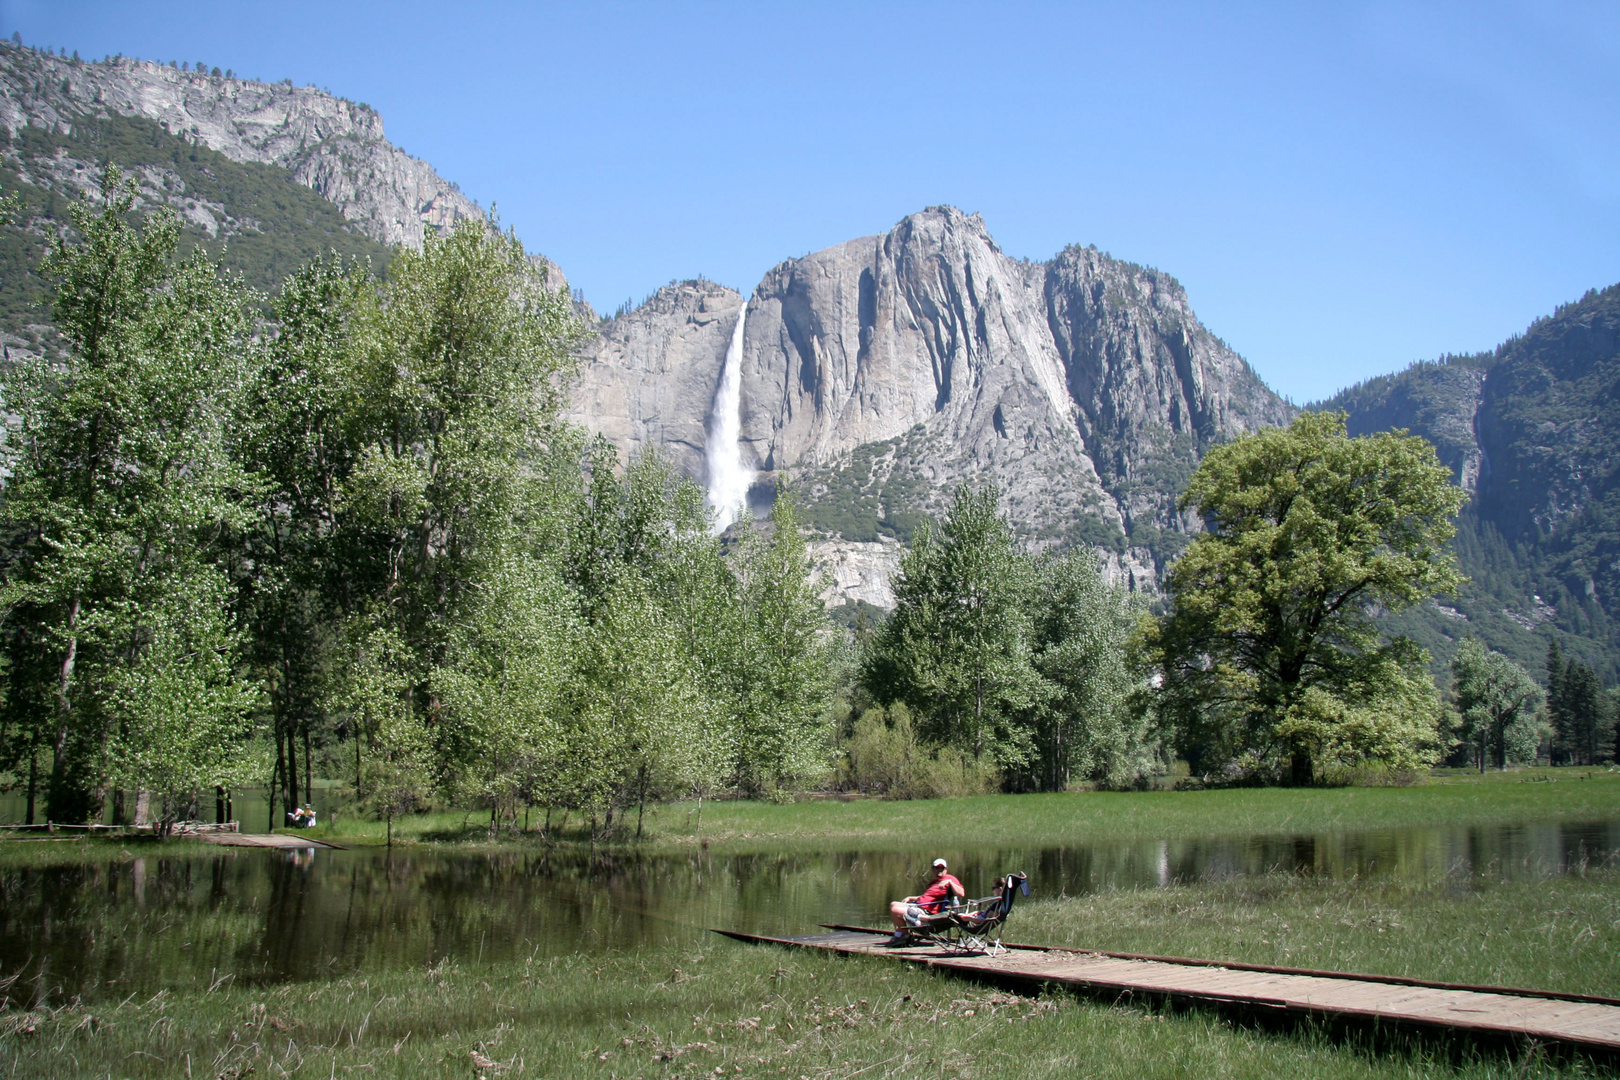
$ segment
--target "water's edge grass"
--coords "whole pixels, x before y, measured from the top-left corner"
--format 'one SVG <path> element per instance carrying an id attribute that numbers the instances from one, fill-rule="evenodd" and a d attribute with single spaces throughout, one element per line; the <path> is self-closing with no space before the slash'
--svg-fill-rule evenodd
<path id="1" fill-rule="evenodd" d="M 231 977 L 181 981 L 153 993 L 0 1011 L 0 1068 L 15 1077 L 321 1075 L 666 1077 L 704 1075 L 768 1077 L 1259 1077 L 1586 1076 L 1593 1064 L 1518 1057 L 1427 1040 L 1379 1042 L 1304 1028 L 1278 1033 L 1250 1029 L 1213 1013 L 1115 1005 L 1056 994 L 1020 998 L 879 960 L 848 959 L 746 946 L 717 939 L 701 944 L 481 964 L 462 957 L 425 967 L 356 973 L 265 986 L 239 985 Z M 1620 868 L 1580 868 L 1564 878 L 1507 882 L 1485 869 L 1467 876 L 1439 873 L 1424 880 L 1334 881 L 1307 874 L 1272 873 L 1213 882 L 1040 898 L 1018 909 L 1007 936 L 1025 942 L 1620 995 Z M 681 805 L 649 813 L 648 853 L 689 852 L 704 839 L 716 853 L 986 844 L 1023 848 L 1122 839 L 1275 834 L 1562 820 L 1612 820 L 1620 815 L 1620 775 L 1594 770 L 1438 781 L 1416 787 L 998 796 L 919 803 L 707 804 L 701 841 Z M 0 867 L 150 856 L 263 855 L 189 840 L 114 839 L 0 844 Z M 424 816 L 398 840 L 428 852 L 522 848 L 540 843 L 534 836 L 489 841 L 475 814 Z M 340 821 L 328 836 L 346 846 L 363 846 L 374 834 Z"/>
<path id="2" fill-rule="evenodd" d="M 487 811 L 436 811 L 395 820 L 394 844 L 523 849 L 541 846 L 614 849 L 656 854 L 705 848 L 720 854 L 799 850 L 907 850 L 965 844 L 1008 847 L 1052 847 L 1120 840 L 1315 834 L 1442 825 L 1481 825 L 1557 821 L 1605 821 L 1620 817 L 1620 771 L 1594 767 L 1443 776 L 1409 787 L 1284 788 L 1003 795 L 908 801 L 822 799 L 792 803 L 717 801 L 696 804 L 676 803 L 647 807 L 643 839 L 591 840 L 586 822 L 557 815 L 551 835 L 541 833 L 537 814 L 527 831 L 490 827 Z M 0 840 L 0 863 L 115 858 L 153 850 L 150 839 L 89 837 L 76 841 Z M 295 834 L 345 847 L 377 847 L 388 842 L 385 823 L 354 817 L 343 817 Z M 179 854 L 204 842 L 179 836 L 163 843 L 162 851 Z"/>
<path id="3" fill-rule="evenodd" d="M 819 1077 L 1237 1077 L 1589 1076 L 1593 1064 L 1475 1049 L 1467 1040 L 1397 1039 L 1393 1042 L 1303 1028 L 1262 1032 L 1212 1012 L 1105 1003 L 1057 993 L 1021 997 L 892 962 L 743 945 L 716 938 L 699 945 L 480 964 L 447 960 L 432 966 L 269 986 L 242 986 L 225 979 L 115 1000 L 0 1013 L 0 1057 L 14 1077 L 369 1075 L 407 1077 Z M 1617 873 L 1602 871 L 1552 882 L 1498 885 L 1484 879 L 1467 882 L 1465 895 L 1440 895 L 1457 883 L 1325 887 L 1290 875 L 1164 890 L 1131 890 L 1034 903 L 1021 912 L 1017 935 L 1096 947 L 1136 947 L 1169 939 L 1178 951 L 1329 966 L 1400 967 L 1416 977 L 1544 984 L 1614 993 L 1617 980 Z"/>

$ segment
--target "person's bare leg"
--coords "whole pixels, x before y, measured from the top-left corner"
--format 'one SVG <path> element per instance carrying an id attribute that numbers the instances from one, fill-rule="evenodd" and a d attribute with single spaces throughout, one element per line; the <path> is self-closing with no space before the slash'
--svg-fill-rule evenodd
<path id="1" fill-rule="evenodd" d="M 891 902 L 890 911 L 894 929 L 898 931 L 906 928 L 905 914 L 906 910 L 909 905 L 902 901 Z"/>

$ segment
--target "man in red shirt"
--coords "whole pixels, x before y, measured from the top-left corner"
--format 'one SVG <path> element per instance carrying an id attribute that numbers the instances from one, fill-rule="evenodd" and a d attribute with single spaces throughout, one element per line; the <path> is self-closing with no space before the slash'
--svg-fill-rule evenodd
<path id="1" fill-rule="evenodd" d="M 949 897 L 965 898 L 965 890 L 960 881 L 948 872 L 947 861 L 942 858 L 936 858 L 933 863 L 933 881 L 920 895 L 907 897 L 890 905 L 891 916 L 895 930 L 889 944 L 900 944 L 906 940 L 906 927 L 920 925 L 925 915 L 937 914 L 946 904 Z"/>

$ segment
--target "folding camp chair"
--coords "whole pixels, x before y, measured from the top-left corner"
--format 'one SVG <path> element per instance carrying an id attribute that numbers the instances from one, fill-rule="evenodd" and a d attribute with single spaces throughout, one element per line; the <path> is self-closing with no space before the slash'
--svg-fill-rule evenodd
<path id="1" fill-rule="evenodd" d="M 956 953 L 997 955 L 1005 949 L 1000 943 L 1001 931 L 1019 893 L 1027 897 L 1030 893 L 1027 876 L 1020 871 L 997 879 L 997 892 L 991 896 L 967 901 L 960 906 L 926 916 L 918 926 L 905 928 L 905 939 L 908 944 L 931 944 Z"/>

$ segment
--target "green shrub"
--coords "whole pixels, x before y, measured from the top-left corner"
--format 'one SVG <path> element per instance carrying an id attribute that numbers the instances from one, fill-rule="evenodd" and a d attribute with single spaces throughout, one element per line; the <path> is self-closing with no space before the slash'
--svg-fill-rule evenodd
<path id="1" fill-rule="evenodd" d="M 986 761 L 979 760 L 954 748 L 930 746 L 917 741 L 909 709 L 898 701 L 886 710 L 880 706 L 867 710 L 856 722 L 839 767 L 839 783 L 843 788 L 900 799 L 926 799 L 988 794 L 1001 788 L 1001 773 Z"/>

